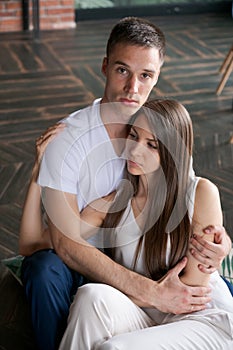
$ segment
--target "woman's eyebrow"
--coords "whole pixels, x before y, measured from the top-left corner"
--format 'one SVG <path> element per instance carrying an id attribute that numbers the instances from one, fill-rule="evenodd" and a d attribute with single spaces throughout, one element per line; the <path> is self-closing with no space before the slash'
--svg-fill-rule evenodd
<path id="1" fill-rule="evenodd" d="M 152 133 L 152 138 L 146 138 L 151 141 L 153 141 L 151 140 L 158 142 L 158 138 L 154 135 Z"/>
<path id="2" fill-rule="evenodd" d="M 157 142 L 157 139 L 155 138 L 149 139 L 151 138 L 147 138 L 148 142 L 149 141 Z"/>

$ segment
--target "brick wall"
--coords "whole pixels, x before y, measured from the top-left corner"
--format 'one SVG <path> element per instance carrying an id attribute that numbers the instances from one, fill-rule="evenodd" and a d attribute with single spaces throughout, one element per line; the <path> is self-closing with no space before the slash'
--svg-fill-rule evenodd
<path id="1" fill-rule="evenodd" d="M 23 30 L 22 29 L 22 11 L 21 0 L 0 0 L 0 32 L 17 31 Z"/>
<path id="2" fill-rule="evenodd" d="M 75 27 L 74 0 L 39 0 L 40 12 L 40 29 L 57 29 L 70 28 Z M 19 31 L 23 30 L 23 21 L 22 0 L 0 0 L 0 32 L 6 32 Z M 32 12 L 32 1 L 30 0 L 29 5 L 29 29 L 32 30 L 33 29 Z"/>

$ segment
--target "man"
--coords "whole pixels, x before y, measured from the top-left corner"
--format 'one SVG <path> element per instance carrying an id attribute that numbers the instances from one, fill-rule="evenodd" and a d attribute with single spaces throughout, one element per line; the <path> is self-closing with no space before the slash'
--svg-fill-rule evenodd
<path id="1" fill-rule="evenodd" d="M 176 313 L 184 313 L 203 309 L 209 300 L 209 288 L 187 287 L 179 281 L 179 274 L 186 265 L 186 258 L 182 261 L 159 283 L 137 274 L 115 263 L 106 255 L 84 240 L 81 234 L 79 214 L 86 204 L 113 191 L 122 177 L 125 162 L 120 156 L 124 146 L 124 140 L 127 135 L 127 124 L 131 116 L 144 104 L 157 81 L 164 58 L 165 40 L 163 33 L 151 23 L 138 18 L 127 18 L 120 21 L 112 30 L 107 46 L 107 53 L 102 64 L 102 71 L 106 79 L 106 83 L 103 97 L 88 108 L 74 113 L 66 121 L 66 129 L 47 148 L 42 162 L 39 183 L 45 189 L 43 199 L 49 218 L 49 227 L 54 250 L 46 250 L 40 251 L 25 259 L 23 274 L 25 288 L 31 306 L 33 324 L 39 349 L 56 349 L 64 331 L 72 296 L 85 279 L 109 284 L 135 299 L 138 304 L 147 307 L 155 307 L 162 311 Z M 229 239 L 222 228 L 209 228 L 216 235 L 216 245 L 193 239 L 193 254 L 200 262 L 200 268 L 206 273 L 212 273 L 229 248 Z"/>

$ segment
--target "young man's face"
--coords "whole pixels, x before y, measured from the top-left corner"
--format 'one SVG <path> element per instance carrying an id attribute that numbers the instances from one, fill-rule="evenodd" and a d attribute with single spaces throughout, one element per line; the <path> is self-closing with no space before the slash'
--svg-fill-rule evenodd
<path id="1" fill-rule="evenodd" d="M 106 82 L 103 100 L 104 103 L 109 102 L 118 102 L 121 110 L 124 115 L 129 116 L 133 115 L 146 101 L 152 89 L 157 82 L 160 71 L 160 62 L 158 49 L 125 44 L 123 43 L 118 43 L 113 49 L 108 58 L 104 58 L 102 66 L 102 71 L 106 78 Z"/>

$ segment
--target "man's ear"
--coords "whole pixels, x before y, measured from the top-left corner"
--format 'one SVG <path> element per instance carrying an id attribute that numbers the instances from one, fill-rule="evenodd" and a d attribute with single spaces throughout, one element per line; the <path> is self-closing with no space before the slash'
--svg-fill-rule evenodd
<path id="1" fill-rule="evenodd" d="M 102 73 L 106 76 L 107 67 L 108 63 L 108 59 L 109 58 L 105 57 L 103 59 L 102 66 L 102 70 L 101 68 Z"/>

